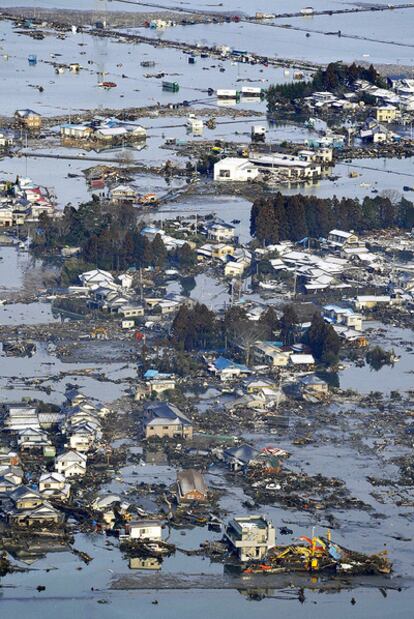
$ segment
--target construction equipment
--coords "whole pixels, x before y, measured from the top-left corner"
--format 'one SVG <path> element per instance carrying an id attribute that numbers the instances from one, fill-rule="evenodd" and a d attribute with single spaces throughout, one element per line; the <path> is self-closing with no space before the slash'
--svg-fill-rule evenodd
<path id="1" fill-rule="evenodd" d="M 294 544 L 284 547 L 275 547 L 270 550 L 266 562 L 249 565 L 243 572 L 248 573 L 277 573 L 282 571 L 287 572 L 312 572 L 327 571 L 339 574 L 360 575 L 367 575 L 390 574 L 393 569 L 385 551 L 372 555 L 367 555 L 347 549 L 331 541 L 331 533 L 328 529 L 326 537 L 317 537 L 312 533 L 312 537 L 302 536 L 298 539 L 304 544 Z"/>

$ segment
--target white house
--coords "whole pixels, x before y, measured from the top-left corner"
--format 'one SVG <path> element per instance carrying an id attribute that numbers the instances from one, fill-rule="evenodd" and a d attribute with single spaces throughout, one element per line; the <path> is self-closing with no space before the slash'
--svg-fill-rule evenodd
<path id="1" fill-rule="evenodd" d="M 78 476 L 83 476 L 86 472 L 87 455 L 71 450 L 62 454 L 55 459 L 55 468 L 57 472 L 63 474 L 67 478 Z"/>
<path id="2" fill-rule="evenodd" d="M 256 166 L 246 159 L 242 158 L 234 158 L 228 157 L 217 162 L 214 166 L 214 181 L 231 181 L 244 182 L 255 179 L 259 172 Z"/>
<path id="3" fill-rule="evenodd" d="M 162 539 L 162 526 L 160 522 L 156 520 L 137 520 L 139 521 L 130 522 L 125 525 L 125 530 L 130 539 L 140 540 L 161 541 Z"/>

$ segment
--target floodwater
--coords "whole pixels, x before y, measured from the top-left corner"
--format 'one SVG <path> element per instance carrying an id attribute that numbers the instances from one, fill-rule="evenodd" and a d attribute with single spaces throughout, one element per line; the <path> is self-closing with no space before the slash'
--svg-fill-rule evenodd
<path id="1" fill-rule="evenodd" d="M 131 574 L 114 540 L 99 536 L 77 535 L 74 546 L 94 557 L 88 567 L 69 552 L 48 555 L 34 563 L 29 573 L 9 575 L 1 580 L 3 614 L 41 619 L 52 616 L 109 619 L 129 617 L 187 619 L 236 615 L 241 619 L 266 618 L 280 614 L 289 619 L 316 617 L 321 618 L 412 618 L 413 594 L 412 521 L 412 507 L 377 500 L 366 476 L 396 478 L 397 470 L 391 459 L 404 451 L 390 441 L 380 456 L 371 449 L 375 439 L 364 426 L 364 416 L 373 412 L 332 405 L 333 419 L 315 433 L 315 443 L 301 447 L 293 445 L 289 434 L 251 437 L 261 445 L 273 444 L 289 449 L 291 468 L 343 478 L 352 494 L 370 504 L 371 512 L 331 510 L 340 527 L 333 531 L 336 541 L 371 553 L 387 547 L 398 574 L 406 578 L 402 592 L 388 591 L 386 597 L 372 585 L 330 594 L 306 591 L 303 605 L 293 598 L 291 587 L 279 598 L 263 578 L 263 588 L 269 597 L 259 602 L 247 601 L 244 590 L 168 590 L 110 591 L 111 583 L 118 575 Z M 53 35 L 39 42 L 13 32 L 11 25 L 1 21 L 2 53 L 10 54 L 9 60 L 0 59 L 0 76 L 14 85 L 0 101 L 0 113 L 11 115 L 18 107 L 31 107 L 47 115 L 74 113 L 78 110 L 105 107 L 119 108 L 194 99 L 204 106 L 216 106 L 215 97 L 207 97 L 205 89 L 267 84 L 292 78 L 279 69 L 247 66 L 207 59 L 190 66 L 184 53 L 170 49 L 153 49 L 148 45 L 130 46 L 110 40 L 98 41 L 86 35 L 69 35 L 62 42 Z M 414 62 L 414 49 L 410 45 L 412 9 L 390 12 L 279 20 L 312 33 L 307 39 L 304 31 L 249 24 L 230 24 L 171 28 L 152 36 L 214 44 L 222 43 L 272 56 L 304 58 L 318 62 L 340 59 L 358 59 L 405 64 Z M 60 405 L 67 384 L 76 384 L 88 395 L 109 403 L 126 394 L 128 382 L 118 384 L 117 380 L 136 380 L 136 367 L 117 363 L 66 363 L 57 359 L 52 348 L 39 341 L 33 358 L 6 357 L 0 349 L 0 385 L 3 402 L 30 396 Z M 413 186 L 412 159 L 366 160 L 337 165 L 338 181 L 322 180 L 317 186 L 304 188 L 303 192 L 324 197 L 335 194 L 363 197 L 388 188 L 401 191 L 404 185 Z M 401 358 L 395 365 L 376 372 L 367 367 L 347 367 L 339 373 L 340 386 L 361 391 L 406 392 L 412 387 L 413 354 L 406 348 L 412 344 L 412 331 L 389 327 L 385 336 L 379 334 L 371 340 L 395 351 Z M 15 174 L 31 176 L 35 181 L 55 189 L 59 207 L 88 199 L 89 193 L 84 177 L 68 178 L 68 172 L 79 174 L 94 162 L 51 160 L 40 158 L 8 158 L 0 161 L 1 176 L 12 179 Z M 227 221 L 240 220 L 235 228 L 242 241 L 249 241 L 250 202 L 238 196 L 193 196 L 180 198 L 157 211 L 155 218 L 215 214 Z M 163 0 L 164 7 L 247 13 L 297 11 L 304 5 L 300 0 L 258 0 L 253 4 L 244 0 L 195 0 L 188 2 Z M 144 150 L 135 152 L 135 160 L 155 165 L 175 155 L 161 148 L 165 138 L 196 139 L 187 135 L 181 118 L 142 120 L 149 133 Z M 1 247 L 0 256 L 0 298 L 23 287 L 26 272 L 34 266 L 28 254 L 19 254 L 14 248 Z M 127 492 L 132 484 L 154 481 L 173 484 L 176 471 L 168 465 L 126 465 L 106 489 Z M 325 513 L 311 514 L 279 508 L 276 504 L 259 508 L 272 518 L 277 528 L 285 524 L 293 529 L 293 536 L 309 533 L 315 524 L 322 533 L 326 527 Z M 0 305 L 0 324 L 37 324 L 56 320 L 48 303 Z M 222 565 L 179 553 L 165 560 L 160 574 L 222 574 Z M 208 274 L 196 276 L 190 295 L 216 309 L 229 300 L 228 288 Z M 228 488 L 220 503 L 229 516 L 240 513 L 245 495 L 239 487 L 229 485 L 219 467 L 211 467 L 206 480 Z M 169 532 L 170 540 L 182 548 L 193 549 L 206 539 L 219 539 L 219 534 L 196 528 Z M 204 138 L 247 141 L 251 120 L 230 124 L 218 123 L 216 130 L 204 132 Z M 270 141 L 308 138 L 314 134 L 301 126 L 282 125 L 269 130 Z M 103 8 L 102 0 L 36 0 L 36 6 L 84 9 Z M 169 184 L 153 175 L 136 175 L 136 186 L 160 193 L 180 186 L 182 180 Z M 56 62 L 79 62 L 85 67 L 79 75 L 56 75 L 50 64 L 51 53 L 61 53 Z M 355 35 L 387 40 L 398 36 L 403 46 L 313 33 L 332 29 Z M 159 78 L 145 78 L 143 74 L 162 71 L 181 85 L 179 94 L 163 93 Z M 110 10 L 149 11 L 150 6 L 111 0 L 107 4 Z M 96 71 L 103 71 L 119 85 L 111 93 L 98 89 Z M 315 0 L 314 9 L 332 9 L 356 6 L 338 1 Z M 265 113 L 265 104 L 257 102 L 239 106 Z M 142 69 L 140 61 L 153 58 L 157 64 L 153 70 Z M 26 55 L 36 52 L 39 65 L 29 68 Z M 299 411 L 291 410 L 292 424 L 304 422 Z M 19 0 L 19 5 L 31 6 L 33 0 Z M 169 290 L 182 291 L 177 280 Z M 291 537 L 277 537 L 281 543 L 290 543 Z M 0 8 L 13 3 L 9 0 L 0 0 Z M 349 171 L 359 171 L 358 178 L 350 178 Z M 38 584 L 46 585 L 46 591 L 37 592 Z M 46 92 L 39 93 L 35 86 L 42 85 Z M 90 368 L 94 373 L 86 377 L 84 371 Z M 109 156 L 108 150 L 96 157 Z"/>
<path id="2" fill-rule="evenodd" d="M 404 31 L 412 18 L 412 13 L 398 10 L 396 18 L 392 18 L 395 27 L 393 31 L 395 42 L 384 43 L 380 41 L 353 39 L 314 32 L 307 37 L 307 25 L 312 29 L 312 22 L 305 18 L 299 18 L 304 30 L 295 30 L 289 27 L 291 20 L 286 20 L 287 27 L 278 27 L 282 22 L 277 21 L 277 27 L 253 23 L 227 23 L 206 25 L 198 24 L 191 27 L 177 26 L 161 33 L 150 30 L 150 36 L 168 40 L 179 40 L 191 44 L 224 45 L 269 57 L 292 58 L 318 63 L 326 63 L 339 60 L 346 62 L 367 60 L 375 63 L 412 65 L 414 57 L 414 49 L 409 41 L 409 31 L 405 30 L 407 37 L 405 47 L 399 44 L 399 27 Z M 389 12 L 382 12 L 379 18 L 383 20 L 383 29 L 386 33 Z M 340 27 L 335 25 L 336 17 L 329 18 L 332 22 L 331 30 L 339 31 Z M 356 22 L 361 17 L 354 16 Z M 368 17 L 362 18 L 364 22 Z"/>
<path id="3" fill-rule="evenodd" d="M 340 372 L 339 377 L 341 389 L 352 389 L 364 394 L 376 391 L 388 394 L 392 391 L 396 391 L 402 394 L 414 388 L 414 350 L 414 337 L 412 329 L 401 329 L 397 327 L 387 327 L 386 334 L 379 333 L 370 336 L 370 347 L 378 345 L 388 351 L 394 351 L 398 358 L 393 366 L 386 365 L 377 371 L 373 369 L 367 364 L 362 368 L 351 366 Z"/>

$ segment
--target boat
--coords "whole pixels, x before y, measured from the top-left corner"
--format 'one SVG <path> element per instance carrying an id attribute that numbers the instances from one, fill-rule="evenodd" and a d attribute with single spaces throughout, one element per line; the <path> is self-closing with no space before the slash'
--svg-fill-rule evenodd
<path id="1" fill-rule="evenodd" d="M 118 87 L 116 86 L 118 85 L 114 82 L 108 81 L 103 81 L 98 84 L 98 86 L 105 89 L 110 89 Z"/>

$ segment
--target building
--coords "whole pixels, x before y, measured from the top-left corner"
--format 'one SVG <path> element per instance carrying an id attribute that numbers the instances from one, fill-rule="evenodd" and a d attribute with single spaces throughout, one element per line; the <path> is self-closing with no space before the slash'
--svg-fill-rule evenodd
<path id="1" fill-rule="evenodd" d="M 392 122 L 396 119 L 398 110 L 395 106 L 390 105 L 388 106 L 380 106 L 375 109 L 375 118 L 378 122 L 383 123 L 388 123 Z"/>
<path id="2" fill-rule="evenodd" d="M 229 157 L 221 160 L 214 165 L 214 181 L 225 181 L 244 182 L 253 180 L 257 177 L 259 172 L 257 167 L 244 158 L 233 158 Z"/>
<path id="3" fill-rule="evenodd" d="M 126 203 L 133 203 L 137 201 L 138 197 L 137 191 L 131 185 L 123 184 L 115 187 L 111 190 L 110 195 L 112 202 L 119 204 Z"/>
<path id="4" fill-rule="evenodd" d="M 259 464 L 260 460 L 260 452 L 253 447 L 247 444 L 242 444 L 242 445 L 224 450 L 223 455 L 224 462 L 228 465 L 231 470 L 238 471 Z"/>
<path id="5" fill-rule="evenodd" d="M 256 561 L 264 559 L 270 549 L 275 546 L 275 530 L 271 521 L 262 515 L 252 515 L 250 516 L 239 516 L 232 519 L 227 526 L 224 535 L 233 552 L 238 556 L 239 560 L 243 562 L 252 561 Z"/>
<path id="6" fill-rule="evenodd" d="M 386 295 L 361 295 L 357 296 L 354 303 L 357 310 L 366 310 L 372 309 L 379 305 L 383 306 L 386 305 L 391 305 L 392 301 L 390 296 Z"/>
<path id="7" fill-rule="evenodd" d="M 63 474 L 67 478 L 85 475 L 86 471 L 87 455 L 71 450 L 62 454 L 55 459 L 55 468 L 58 473 Z"/>
<path id="8" fill-rule="evenodd" d="M 224 273 L 225 277 L 242 277 L 243 274 L 246 268 L 245 264 L 241 262 L 235 261 L 230 261 L 225 265 L 224 269 Z"/>
<path id="9" fill-rule="evenodd" d="M 207 238 L 212 241 L 219 242 L 233 242 L 235 235 L 235 226 L 224 222 L 215 221 L 207 225 Z"/>
<path id="10" fill-rule="evenodd" d="M 23 126 L 30 130 L 36 130 L 41 129 L 42 119 L 40 114 L 30 109 L 20 109 L 15 112 L 15 118 L 18 123 Z"/>
<path id="11" fill-rule="evenodd" d="M 300 377 L 298 381 L 299 390 L 302 395 L 305 394 L 319 396 L 327 396 L 329 392 L 329 387 L 327 383 L 323 380 L 313 374 L 307 374 L 307 375 Z"/>
<path id="12" fill-rule="evenodd" d="M 309 161 L 304 161 L 302 157 L 291 155 L 287 155 L 280 153 L 267 154 L 257 153 L 251 153 L 248 160 L 261 172 L 269 172 L 278 174 L 284 178 L 293 180 L 310 179 L 315 178 L 321 175 L 321 167 Z"/>
<path id="13" fill-rule="evenodd" d="M 193 425 L 189 418 L 185 415 L 174 405 L 167 402 L 151 403 L 146 407 L 143 426 L 146 439 L 155 438 L 176 438 L 191 439 L 193 434 Z"/>
<path id="14" fill-rule="evenodd" d="M 327 305 L 323 307 L 324 313 L 324 318 L 336 324 L 341 324 L 358 331 L 362 331 L 362 316 L 356 313 L 350 308 L 343 308 L 339 306 L 333 305 Z"/>
<path id="15" fill-rule="evenodd" d="M 82 139 L 89 139 L 93 133 L 93 129 L 90 126 L 81 124 L 75 124 L 68 123 L 61 125 L 60 130 L 61 137 L 65 138 Z"/>
<path id="16" fill-rule="evenodd" d="M 125 525 L 125 531 L 129 538 L 133 540 L 150 541 L 162 541 L 162 526 L 160 522 L 156 520 L 139 520 L 130 522 Z"/>
<path id="17" fill-rule="evenodd" d="M 199 502 L 203 502 L 207 501 L 208 490 L 203 476 L 200 472 L 192 469 L 180 471 L 177 475 L 177 498 L 179 503 L 195 501 Z"/>
<path id="18" fill-rule="evenodd" d="M 348 232 L 337 229 L 334 229 L 329 232 L 328 236 L 328 240 L 331 245 L 342 248 L 346 246 L 352 245 L 356 245 L 358 242 L 358 236 L 352 232 Z"/>
<path id="19" fill-rule="evenodd" d="M 265 364 L 271 367 L 285 367 L 288 365 L 291 352 L 282 350 L 279 342 L 275 343 L 269 342 L 255 342 L 253 349 L 253 357 L 255 362 Z"/>
<path id="20" fill-rule="evenodd" d="M 248 369 L 246 365 L 237 363 L 230 359 L 225 358 L 220 356 L 209 366 L 209 370 L 217 376 L 219 376 L 222 381 L 231 380 L 240 376 L 250 374 L 250 370 Z"/>

